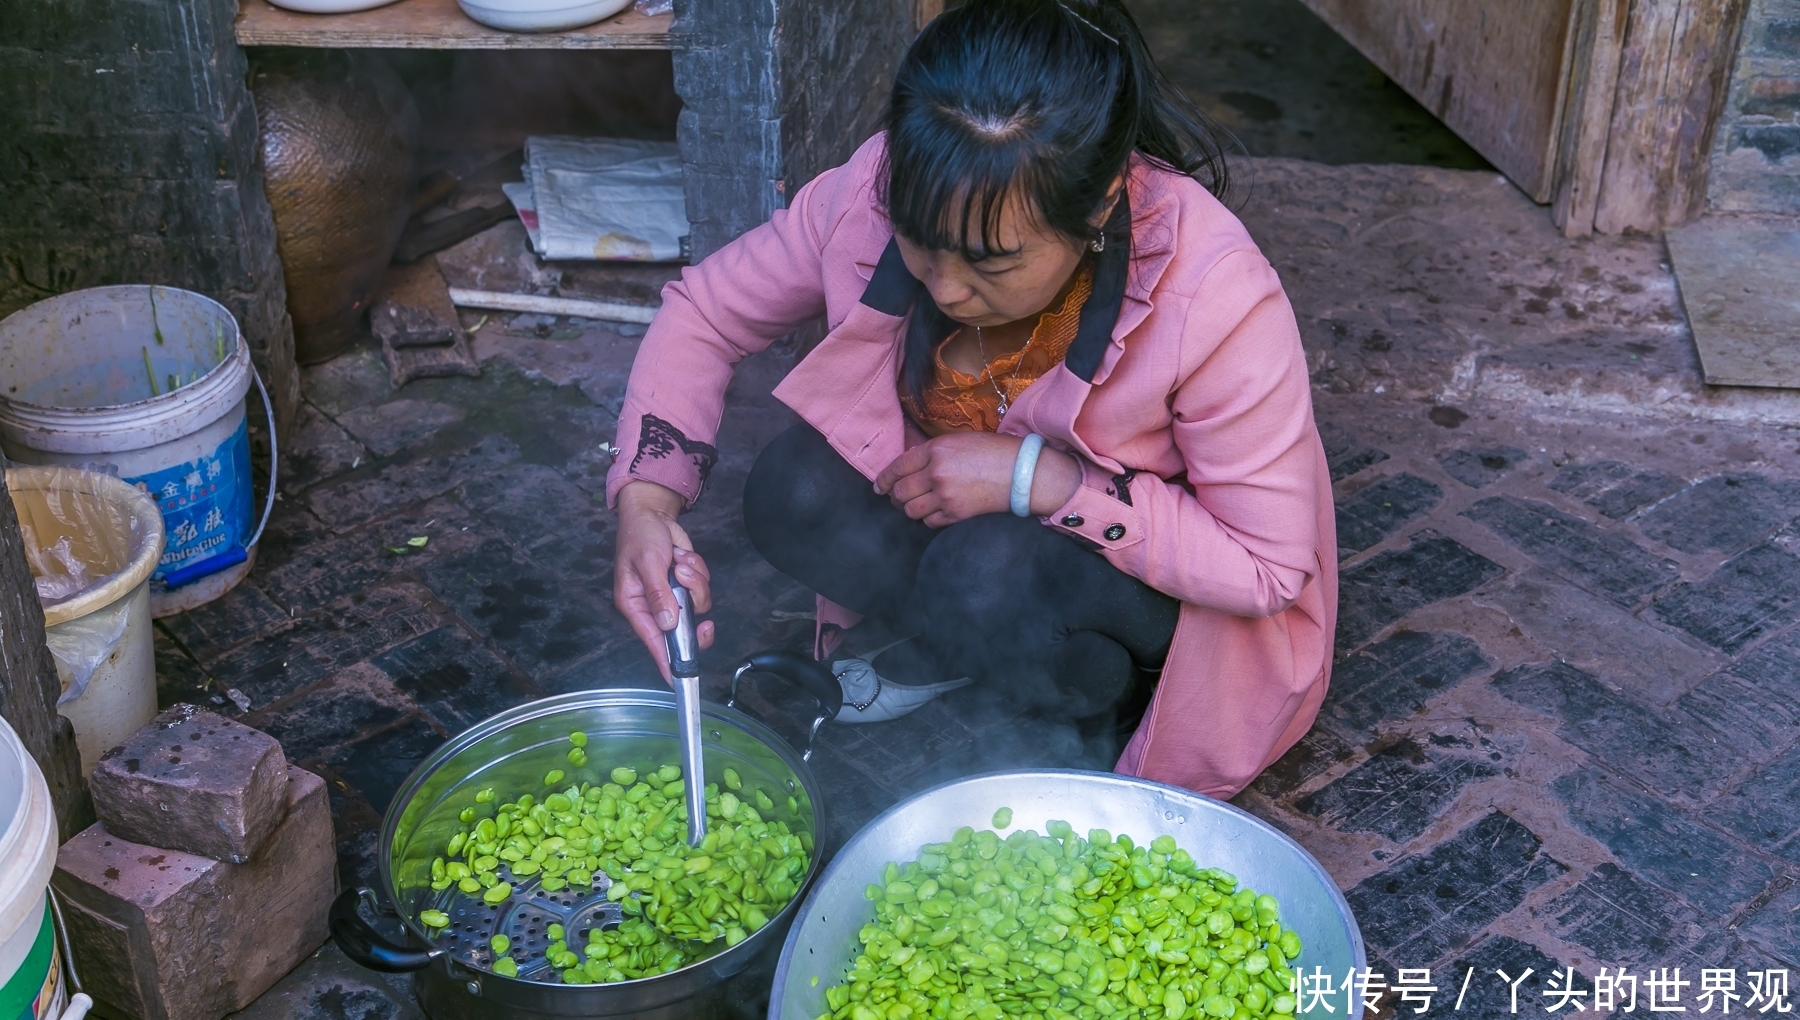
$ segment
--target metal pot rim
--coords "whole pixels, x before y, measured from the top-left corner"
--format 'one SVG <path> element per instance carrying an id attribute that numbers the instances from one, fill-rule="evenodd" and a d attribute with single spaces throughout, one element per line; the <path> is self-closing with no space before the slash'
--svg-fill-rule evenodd
<path id="1" fill-rule="evenodd" d="M 1075 776 L 1113 786 L 1148 787 L 1168 795 L 1205 803 L 1208 810 L 1220 810 L 1229 817 L 1235 816 L 1295 851 L 1328 893 L 1334 906 L 1349 922 L 1352 949 L 1359 971 L 1366 965 L 1366 952 L 1360 930 L 1338 884 L 1309 851 L 1288 835 L 1266 821 L 1234 805 L 1188 789 L 1120 773 L 1048 768 L 1042 769 L 998 770 L 946 781 L 905 798 L 864 824 L 833 855 L 833 861 L 808 889 L 794 923 L 788 930 L 776 969 L 767 1014 L 768 1020 L 777 1020 L 780 991 L 785 987 L 807 916 L 812 914 L 841 860 L 852 859 L 855 846 L 886 821 L 939 792 L 957 786 L 1001 778 L 1010 780 Z"/>
<path id="2" fill-rule="evenodd" d="M 473 725 L 443 743 L 414 769 L 398 788 L 384 815 L 379 844 L 379 896 L 393 904 L 399 901 L 392 871 L 393 843 L 401 816 L 426 781 L 450 758 L 519 723 L 573 709 L 603 704 L 665 707 L 673 714 L 675 705 L 673 690 L 645 688 L 614 688 L 555 695 L 514 706 Z M 795 777 L 807 790 L 813 809 L 814 849 L 800 883 L 804 890 L 821 872 L 820 834 L 824 828 L 824 812 L 817 785 L 810 769 L 791 745 L 763 723 L 736 709 L 712 702 L 703 702 L 703 718 L 738 728 L 772 749 L 794 773 Z M 461 972 L 477 976 L 482 983 L 492 980 L 533 989 L 567 989 L 571 992 L 635 989 L 673 977 L 745 950 L 753 953 L 761 944 L 754 934 L 744 942 L 670 972 L 602 985 L 561 985 L 511 978 L 470 967 L 443 954 L 434 966 L 445 966 L 453 978 Z M 398 918 L 410 937 L 426 945 L 435 945 L 416 919 L 402 915 Z M 799 907 L 803 897 L 795 896 L 769 922 L 772 929 Z"/>

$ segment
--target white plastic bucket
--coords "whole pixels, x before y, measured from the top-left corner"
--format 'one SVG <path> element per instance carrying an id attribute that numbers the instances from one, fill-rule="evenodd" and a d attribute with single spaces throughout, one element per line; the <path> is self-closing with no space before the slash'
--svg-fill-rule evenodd
<path id="1" fill-rule="evenodd" d="M 118 479 L 86 470 L 58 467 L 19 467 L 6 471 L 6 483 L 21 524 L 34 577 L 65 583 L 50 589 L 44 608 L 47 640 L 63 686 L 57 709 L 73 726 L 84 773 L 91 770 L 102 755 L 152 719 L 157 711 L 155 668 L 149 586 L 164 546 L 163 520 L 154 501 L 138 489 Z M 39 580 L 40 599 L 46 595 L 45 581 Z"/>
<path id="2" fill-rule="evenodd" d="M 56 824 L 45 779 L 10 727 L 0 720 L 0 1018 L 7 1020 L 43 1020 L 61 1015 L 69 993 L 63 981 L 47 892 L 57 849 Z"/>
<path id="3" fill-rule="evenodd" d="M 153 496 L 164 517 L 168 539 L 149 591 L 154 616 L 169 615 L 217 598 L 248 573 L 259 528 L 254 515 L 245 398 L 254 376 L 248 349 L 229 310 L 207 297 L 175 288 L 132 285 L 81 290 L 40 301 L 0 321 L 0 451 L 17 462 L 76 466 L 120 478 Z"/>

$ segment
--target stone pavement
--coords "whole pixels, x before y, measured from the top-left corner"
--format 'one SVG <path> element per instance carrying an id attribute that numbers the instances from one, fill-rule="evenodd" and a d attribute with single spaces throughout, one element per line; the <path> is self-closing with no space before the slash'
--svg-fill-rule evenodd
<path id="1" fill-rule="evenodd" d="M 1520 1009 L 1534 1010 L 1554 969 L 1577 968 L 1584 988 L 1604 968 L 1682 968 L 1684 1003 L 1697 1012 L 1701 968 L 1734 968 L 1738 977 L 1785 966 L 1800 985 L 1800 434 L 1739 412 L 1745 398 L 1794 411 L 1792 395 L 1720 394 L 1685 380 L 1693 354 L 1654 241 L 1638 238 L 1559 242 L 1479 172 L 1261 161 L 1246 168 L 1264 187 L 1243 212 L 1289 285 L 1314 363 L 1316 404 L 1337 484 L 1343 576 L 1337 671 L 1320 724 L 1237 801 L 1291 833 L 1326 865 L 1356 910 L 1377 971 L 1432 967 L 1443 1009 L 1472 968 L 1463 1014 L 1506 1015 L 1510 991 L 1495 970 L 1519 976 Z M 291 758 L 330 781 L 343 883 L 372 883 L 380 814 L 407 773 L 445 738 L 505 706 L 566 690 L 657 682 L 648 657 L 608 605 L 612 522 L 599 497 L 634 330 L 523 318 L 488 321 L 477 335 L 483 378 L 422 381 L 390 393 L 378 358 L 361 351 L 306 373 L 307 412 L 274 519 L 250 580 L 212 606 L 162 622 L 157 635 L 160 695 L 233 713 L 229 690 L 248 700 L 242 719 L 279 737 Z M 1106 768 L 1115 749 L 1062 726 L 1013 718 L 975 686 L 884 727 L 826 726 L 816 762 L 835 840 L 904 795 L 956 775 L 1027 764 Z M 811 596 L 761 563 L 743 538 L 737 500 L 754 451 L 793 419 L 766 395 L 793 355 L 780 349 L 745 363 L 733 385 L 717 471 L 687 525 L 715 570 L 720 642 L 703 660 L 712 697 L 744 652 L 809 640 Z M 413 1017 L 401 991 L 327 950 L 245 1015 Z M 752 685 L 747 706 L 796 741 L 804 736 L 804 699 L 776 686 Z M 1510 371 L 1537 394 L 1480 381 Z M 1646 404 L 1646 378 L 1678 397 Z"/>

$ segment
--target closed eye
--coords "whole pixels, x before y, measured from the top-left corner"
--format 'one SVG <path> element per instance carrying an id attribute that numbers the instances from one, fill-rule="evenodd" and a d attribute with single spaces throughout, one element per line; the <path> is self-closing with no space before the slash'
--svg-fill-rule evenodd
<path id="1" fill-rule="evenodd" d="M 1005 274 L 1021 267 L 1024 263 L 1022 259 L 1009 256 L 1001 256 L 975 260 L 970 263 L 975 270 L 985 276 L 991 277 Z"/>

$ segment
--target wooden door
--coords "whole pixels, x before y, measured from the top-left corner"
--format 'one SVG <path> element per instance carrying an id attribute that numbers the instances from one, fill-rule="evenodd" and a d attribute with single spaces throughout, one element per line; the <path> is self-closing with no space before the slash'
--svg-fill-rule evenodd
<path id="1" fill-rule="evenodd" d="M 1704 200 L 1707 163 L 1747 0 L 1302 0 L 1305 4 L 1539 203 L 1553 202 L 1556 221 L 1571 235 L 1659 229 L 1696 215 Z"/>
<path id="2" fill-rule="evenodd" d="M 1307 6 L 1539 203 L 1553 196 L 1560 124 L 1569 74 L 1574 0 L 1505 0 L 1498 2 L 1459 0 L 1305 0 Z"/>

